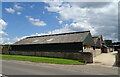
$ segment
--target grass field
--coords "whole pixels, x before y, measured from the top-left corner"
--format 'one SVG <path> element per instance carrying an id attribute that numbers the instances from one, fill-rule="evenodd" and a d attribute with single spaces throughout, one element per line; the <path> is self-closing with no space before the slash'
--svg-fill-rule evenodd
<path id="1" fill-rule="evenodd" d="M 0 58 L 2 56 L 2 59 L 13 60 L 27 61 L 34 62 L 47 63 L 61 64 L 65 64 L 78 65 L 85 65 L 85 63 L 80 62 L 76 60 L 65 59 L 55 58 L 42 57 L 28 56 L 15 55 L 0 55 Z"/>

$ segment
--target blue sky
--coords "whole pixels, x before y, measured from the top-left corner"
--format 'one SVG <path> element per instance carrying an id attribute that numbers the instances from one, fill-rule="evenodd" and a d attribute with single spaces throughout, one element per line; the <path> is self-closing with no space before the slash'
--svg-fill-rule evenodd
<path id="1" fill-rule="evenodd" d="M 91 2 L 54 2 L 50 1 L 52 2 L 2 2 L 2 19 L 0 19 L 0 34 L 3 34 L 2 39 L 0 39 L 0 43 L 5 44 L 9 43 L 13 43 L 22 39 L 29 36 L 37 36 L 46 34 L 50 34 L 63 33 L 77 31 L 83 31 L 90 30 L 93 36 L 94 35 L 103 35 L 104 39 L 111 39 L 115 41 L 117 40 L 117 34 L 118 36 L 117 30 L 118 26 L 117 21 L 118 13 L 117 2 L 95 2 L 97 3 Z"/>
<path id="2" fill-rule="evenodd" d="M 38 3 L 34 2 L 36 3 L 25 3 L 27 2 L 21 3 L 23 2 L 19 3 L 5 3 L 7 2 L 3 3 L 3 18 L 8 24 L 8 25 L 5 31 L 6 31 L 6 34 L 7 32 L 9 36 L 6 36 L 10 38 L 15 37 L 20 37 L 29 35 L 37 33 L 47 33 L 47 32 L 61 27 L 60 23 L 59 25 L 57 18 L 56 20 L 56 16 L 58 16 L 58 14 L 46 11 L 48 10 L 43 8 L 46 6 L 48 6 L 48 5 L 42 2 Z M 30 17 L 36 19 L 40 19 L 40 20 L 45 22 L 47 24 L 43 26 L 38 26 L 31 23 L 26 17 L 27 16 L 32 16 Z M 14 8 L 15 5 L 21 6 L 23 8 L 19 9 L 15 9 L 15 10 L 16 12 L 13 13 L 11 15 L 11 13 L 6 11 L 5 8 Z M 17 12 L 22 12 L 20 13 L 22 14 L 18 15 L 16 13 Z"/>

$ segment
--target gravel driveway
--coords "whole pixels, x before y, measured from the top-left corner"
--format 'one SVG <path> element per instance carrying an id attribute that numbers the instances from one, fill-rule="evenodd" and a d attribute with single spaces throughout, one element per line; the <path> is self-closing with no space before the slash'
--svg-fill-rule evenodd
<path id="1" fill-rule="evenodd" d="M 118 51 L 113 51 L 115 52 L 103 53 L 102 54 L 95 57 L 94 58 L 94 63 L 95 65 L 99 65 L 110 66 L 111 67 L 115 65 L 115 59 L 117 52 Z"/>

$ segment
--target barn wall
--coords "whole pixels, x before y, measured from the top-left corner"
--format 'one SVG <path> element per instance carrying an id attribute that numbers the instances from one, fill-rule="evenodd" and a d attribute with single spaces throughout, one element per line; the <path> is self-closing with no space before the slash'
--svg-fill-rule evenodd
<path id="1" fill-rule="evenodd" d="M 39 52 L 43 51 L 44 53 L 44 51 L 55 52 L 59 52 L 57 51 L 63 52 L 74 51 L 75 52 L 82 51 L 83 50 L 83 46 L 81 42 L 79 43 L 60 43 L 56 44 L 58 43 L 54 44 L 37 44 L 23 45 L 11 45 L 11 51 L 41 51 Z"/>
<path id="2" fill-rule="evenodd" d="M 1 49 L 2 54 L 9 54 L 9 46 L 2 46 Z"/>
<path id="3" fill-rule="evenodd" d="M 30 51 L 26 52 L 27 51 L 10 51 L 10 55 L 20 55 L 33 56 L 47 57 L 57 58 L 61 58 L 72 59 L 78 60 L 82 62 L 91 63 L 93 63 L 93 57 L 92 53 L 88 52 L 43 52 L 33 51 L 35 52 Z"/>
<path id="4" fill-rule="evenodd" d="M 93 61 L 93 54 L 90 52 L 81 52 L 83 49 L 82 43 L 63 43 L 59 44 L 48 44 L 32 45 L 12 45 L 10 48 L 9 54 L 12 55 L 21 55 L 34 56 L 49 57 L 53 57 L 53 58 L 55 57 L 60 58 L 73 59 L 78 60 L 83 62 L 92 63 Z"/>

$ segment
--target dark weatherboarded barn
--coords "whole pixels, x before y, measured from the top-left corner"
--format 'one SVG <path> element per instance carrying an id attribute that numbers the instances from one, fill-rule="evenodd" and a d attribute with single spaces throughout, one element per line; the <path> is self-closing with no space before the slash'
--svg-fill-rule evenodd
<path id="1" fill-rule="evenodd" d="M 94 36 L 92 37 L 94 41 L 95 45 L 95 51 L 93 51 L 93 53 L 94 57 L 101 54 L 102 50 L 101 52 L 102 45 L 102 41 L 100 40 L 104 40 L 100 37 L 103 35 L 98 35 L 100 36 Z"/>
<path id="2" fill-rule="evenodd" d="M 92 50 L 95 45 L 91 35 L 90 31 L 84 31 L 82 32 L 78 32 L 64 33 L 60 34 L 46 35 L 38 36 L 28 37 L 17 42 L 12 45 L 11 44 L 11 49 L 9 50 L 14 51 L 48 51 L 46 52 L 50 51 L 54 52 L 58 51 L 65 52 L 79 52 L 84 51 L 85 48 L 92 48 Z"/>
<path id="3" fill-rule="evenodd" d="M 91 38 L 93 38 L 95 45 L 96 48 L 101 48 L 100 39 L 100 37 L 98 36 L 94 36 Z"/>

